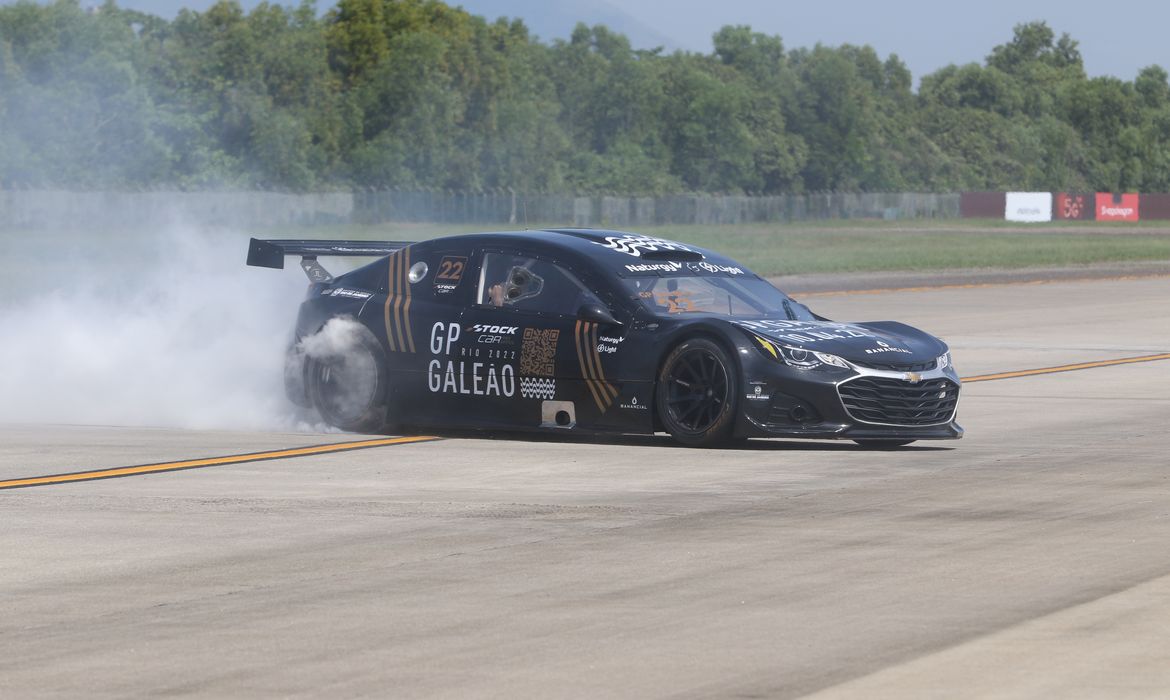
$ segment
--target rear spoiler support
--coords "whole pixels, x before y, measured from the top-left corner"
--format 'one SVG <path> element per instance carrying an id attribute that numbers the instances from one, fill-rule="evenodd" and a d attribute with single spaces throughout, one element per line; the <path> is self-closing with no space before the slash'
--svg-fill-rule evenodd
<path id="1" fill-rule="evenodd" d="M 285 239 L 250 239 L 246 265 L 276 269 L 284 269 L 284 257 L 298 255 L 302 258 L 301 267 L 312 282 L 330 282 L 334 278 L 317 261 L 318 256 L 348 257 L 353 256 L 373 256 L 378 257 L 391 254 L 412 244 L 412 242 L 392 241 L 315 240 L 307 239 L 291 240 Z"/>

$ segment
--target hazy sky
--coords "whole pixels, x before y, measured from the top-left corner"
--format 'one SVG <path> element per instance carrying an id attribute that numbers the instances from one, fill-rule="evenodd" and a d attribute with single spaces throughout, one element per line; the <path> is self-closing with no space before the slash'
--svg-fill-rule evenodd
<path id="1" fill-rule="evenodd" d="M 861 2 L 766 0 L 629 0 L 614 4 L 690 49 L 710 51 L 710 36 L 717 27 L 727 24 L 749 24 L 758 31 L 782 36 L 788 48 L 824 43 L 834 45 L 845 43 L 871 44 L 880 54 L 898 53 L 917 77 L 951 63 L 981 62 L 993 46 L 1009 41 L 1015 24 L 1044 19 L 1058 34 L 1066 32 L 1079 42 L 1089 75 L 1109 74 L 1131 80 L 1142 67 L 1155 63 L 1170 68 L 1170 44 L 1165 36 L 1170 22 L 1170 2 L 1145 1 L 1087 2 L 1083 0 L 980 0 L 973 2 L 949 2 L 945 0 L 878 0 Z"/>
<path id="2" fill-rule="evenodd" d="M 666 43 L 668 47 L 710 52 L 712 33 L 725 24 L 749 24 L 757 31 L 780 35 L 788 48 L 826 44 L 870 44 L 883 56 L 897 52 L 917 78 L 950 63 L 982 62 L 993 46 L 1009 41 L 1015 24 L 1043 19 L 1059 34 L 1066 31 L 1079 42 L 1089 75 L 1114 75 L 1131 81 L 1142 67 L 1155 63 L 1170 68 L 1170 42 L 1165 38 L 1170 21 L 1170 2 L 1124 0 L 1103 3 L 1084 0 L 977 0 L 957 3 L 944 0 L 875 0 L 844 2 L 826 0 L 476 0 L 449 0 L 450 4 L 460 4 L 476 14 L 521 16 L 544 40 L 568 36 L 574 22 L 605 23 L 625 31 L 638 44 Z M 202 11 L 214 0 L 118 0 L 121 5 L 172 17 L 180 6 Z M 317 0 L 322 12 L 332 6 L 335 0 Z M 80 0 L 83 5 L 99 5 L 101 0 Z M 253 7 L 260 0 L 242 0 L 245 7 Z"/>

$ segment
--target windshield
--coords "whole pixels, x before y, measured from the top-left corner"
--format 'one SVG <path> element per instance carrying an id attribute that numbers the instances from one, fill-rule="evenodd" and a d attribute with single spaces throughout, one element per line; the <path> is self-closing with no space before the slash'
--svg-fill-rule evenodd
<path id="1" fill-rule="evenodd" d="M 815 321 L 815 317 L 806 307 L 794 301 L 767 282 L 759 278 L 711 276 L 684 276 L 658 277 L 623 278 L 623 285 L 633 299 L 655 314 L 707 313 L 736 318 L 775 317 L 804 321 Z"/>

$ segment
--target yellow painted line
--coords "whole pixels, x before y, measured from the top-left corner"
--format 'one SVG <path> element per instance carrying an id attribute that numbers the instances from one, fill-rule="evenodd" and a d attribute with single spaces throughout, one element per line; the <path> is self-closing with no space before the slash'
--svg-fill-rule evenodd
<path id="1" fill-rule="evenodd" d="M 394 445 L 434 441 L 440 438 L 429 436 L 413 436 L 345 442 L 253 453 L 95 470 L 22 478 L 0 481 L 0 490 L 113 478 L 251 462 L 282 459 L 365 449 Z"/>
<path id="2" fill-rule="evenodd" d="M 998 380 L 1047 374 L 1082 370 L 1136 363 L 1170 360 L 1170 353 L 1160 354 L 1118 359 L 1073 364 L 1060 366 L 983 375 L 961 378 L 964 383 Z"/>
<path id="3" fill-rule="evenodd" d="M 909 287 L 868 289 L 864 290 L 851 290 L 793 293 L 792 298 L 826 297 L 860 295 L 871 295 L 904 292 L 921 292 L 928 291 L 1003 287 L 1008 286 L 1029 286 L 1064 283 L 1119 281 L 1128 281 L 1167 277 L 1167 275 L 1160 273 L 1134 275 L 1078 278 L 1077 277 L 1034 280 L 977 283 L 928 285 Z"/>

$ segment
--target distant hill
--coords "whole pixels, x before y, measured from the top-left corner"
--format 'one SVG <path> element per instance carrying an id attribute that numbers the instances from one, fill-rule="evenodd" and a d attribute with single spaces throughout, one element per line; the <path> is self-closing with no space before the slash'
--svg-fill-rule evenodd
<path id="1" fill-rule="evenodd" d="M 590 25 L 603 24 L 613 31 L 626 35 L 635 48 L 648 49 L 663 45 L 668 51 L 679 47 L 679 43 L 606 1 L 602 0 L 452 0 L 449 4 L 460 5 L 472 14 L 486 16 L 490 21 L 502 16 L 513 18 L 521 18 L 533 34 L 548 43 L 555 39 L 568 39 L 575 25 L 580 21 Z"/>

